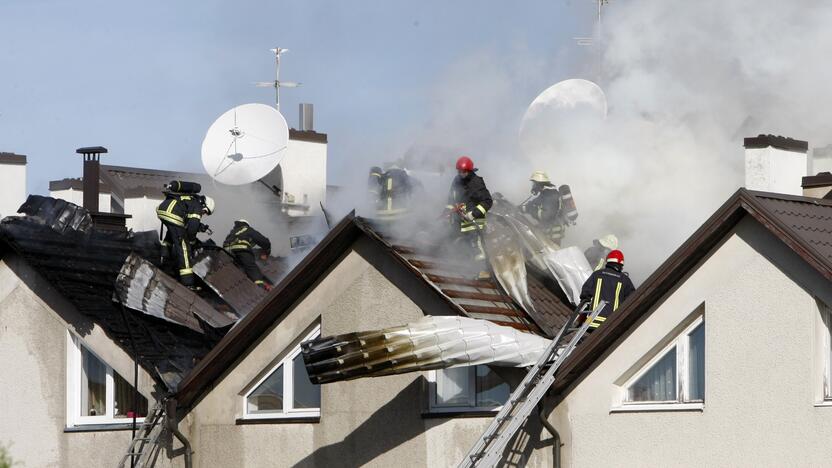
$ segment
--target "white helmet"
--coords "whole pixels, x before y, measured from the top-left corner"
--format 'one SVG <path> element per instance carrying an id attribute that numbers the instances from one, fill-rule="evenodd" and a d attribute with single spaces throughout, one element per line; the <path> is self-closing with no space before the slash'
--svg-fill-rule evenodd
<path id="1" fill-rule="evenodd" d="M 214 199 L 208 196 L 204 196 L 204 206 L 206 211 L 208 215 L 210 215 L 214 212 L 215 208 L 215 204 Z"/>
<path id="2" fill-rule="evenodd" d="M 533 182 L 544 183 L 551 183 L 551 182 L 546 172 L 537 170 L 533 172 L 529 180 Z"/>
<path id="3" fill-rule="evenodd" d="M 247 220 L 243 219 L 239 219 L 235 221 L 238 223 L 241 223 L 249 225 L 250 224 Z"/>
<path id="4" fill-rule="evenodd" d="M 618 240 L 616 236 L 612 234 L 608 234 L 598 239 L 599 244 L 608 249 L 613 250 L 618 249 Z"/>

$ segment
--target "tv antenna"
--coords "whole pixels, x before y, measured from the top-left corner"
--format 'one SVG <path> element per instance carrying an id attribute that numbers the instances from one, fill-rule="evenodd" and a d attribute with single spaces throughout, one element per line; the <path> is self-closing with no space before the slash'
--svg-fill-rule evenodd
<path id="1" fill-rule="evenodd" d="M 280 71 L 280 56 L 290 50 L 288 49 L 277 47 L 269 50 L 275 55 L 276 71 L 275 78 L 273 81 L 261 82 L 256 82 L 255 87 L 273 87 L 275 90 L 275 106 L 278 111 L 280 110 L 280 88 L 296 88 L 302 84 L 298 82 L 286 81 L 280 81 L 279 75 Z"/>
<path id="2" fill-rule="evenodd" d="M 596 22 L 597 26 L 597 33 L 595 37 L 575 37 L 573 38 L 578 46 L 596 46 L 597 56 L 597 77 L 596 82 L 600 85 L 602 82 L 603 45 L 603 23 L 602 19 L 603 7 L 609 4 L 609 0 L 591 0 L 597 4 L 597 18 Z"/>

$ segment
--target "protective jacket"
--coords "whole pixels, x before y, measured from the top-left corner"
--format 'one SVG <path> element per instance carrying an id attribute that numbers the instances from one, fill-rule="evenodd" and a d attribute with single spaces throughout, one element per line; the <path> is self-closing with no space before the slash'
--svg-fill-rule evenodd
<path id="1" fill-rule="evenodd" d="M 197 233 L 202 229 L 201 219 L 203 207 L 202 202 L 198 195 L 189 195 L 174 193 L 166 193 L 166 198 L 157 208 L 157 215 L 165 229 L 165 234 L 162 244 L 167 254 L 164 255 L 165 259 L 173 258 L 181 281 L 185 286 L 192 286 L 194 282 L 192 266 L 193 260 L 192 244 L 195 242 Z"/>
<path id="2" fill-rule="evenodd" d="M 258 231 L 246 223 L 236 221 L 232 229 L 224 241 L 224 248 L 231 251 L 244 250 L 251 251 L 256 244 L 268 254 L 271 249 L 271 244 L 268 238 L 263 235 Z"/>
<path id="3" fill-rule="evenodd" d="M 493 204 L 492 196 L 486 186 L 482 177 L 478 176 L 475 172 L 471 172 L 464 178 L 458 175 L 454 179 L 452 183 L 448 199 L 448 208 L 452 209 L 460 204 L 464 204 L 464 211 L 471 214 L 475 220 L 471 221 L 465 220 L 460 223 L 460 232 L 465 232 L 474 231 L 478 229 L 484 229 L 486 214 Z"/>
<path id="4" fill-rule="evenodd" d="M 550 239 L 559 244 L 563 237 L 565 232 L 565 223 L 562 217 L 562 198 L 557 188 L 550 184 L 542 185 L 539 194 L 523 206 L 523 211 L 529 214 L 539 222 L 542 229 Z"/>
<path id="5" fill-rule="evenodd" d="M 590 309 L 594 310 L 601 300 L 607 301 L 607 305 L 590 324 L 590 328 L 598 328 L 607 318 L 611 313 L 616 311 L 623 302 L 635 289 L 627 273 L 622 271 L 622 267 L 615 263 L 607 263 L 605 268 L 593 272 L 584 284 L 580 296 L 582 301 L 589 301 Z"/>
<path id="6" fill-rule="evenodd" d="M 383 174 L 381 181 L 381 185 L 379 197 L 378 214 L 382 217 L 395 217 L 404 213 L 407 209 L 408 201 L 413 191 L 413 187 L 410 177 L 405 170 L 397 168 L 391 168 Z"/>

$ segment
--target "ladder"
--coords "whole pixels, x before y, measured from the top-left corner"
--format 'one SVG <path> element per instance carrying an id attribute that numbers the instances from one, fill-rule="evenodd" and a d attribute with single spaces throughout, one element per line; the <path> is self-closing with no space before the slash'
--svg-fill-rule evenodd
<path id="1" fill-rule="evenodd" d="M 117 468 L 132 468 L 152 466 L 153 461 L 160 448 L 159 441 L 161 435 L 164 429 L 164 422 L 166 417 L 165 410 L 165 401 L 159 401 L 152 409 L 141 424 L 138 424 L 138 429 L 126 452 L 121 459 Z"/>
<path id="2" fill-rule="evenodd" d="M 590 324 L 608 303 L 601 300 L 584 322 L 576 326 L 576 322 L 587 309 L 587 305 L 583 305 L 573 311 L 569 318 L 536 363 L 517 387 L 489 426 L 457 467 L 461 468 L 477 467 L 482 468 L 490 468 L 499 464 L 506 446 L 526 420 L 551 386 L 555 379 L 554 374 L 585 334 Z M 568 332 L 575 332 L 564 346 L 562 342 L 567 340 Z"/>

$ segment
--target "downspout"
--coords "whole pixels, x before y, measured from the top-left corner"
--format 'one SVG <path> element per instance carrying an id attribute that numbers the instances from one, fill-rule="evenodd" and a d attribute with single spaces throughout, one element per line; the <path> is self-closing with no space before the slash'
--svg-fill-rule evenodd
<path id="1" fill-rule="evenodd" d="M 192 468 L 192 450 L 191 445 L 187 438 L 178 430 L 178 421 L 176 415 L 177 404 L 175 399 L 171 398 L 166 401 L 166 417 L 165 419 L 168 430 L 182 443 L 184 448 L 185 468 Z"/>
<path id="2" fill-rule="evenodd" d="M 542 403 L 538 405 L 539 411 L 539 418 L 542 425 L 553 437 L 553 464 L 554 468 L 561 468 L 561 439 L 559 434 L 555 427 L 549 422 L 545 415 L 544 407 Z"/>

